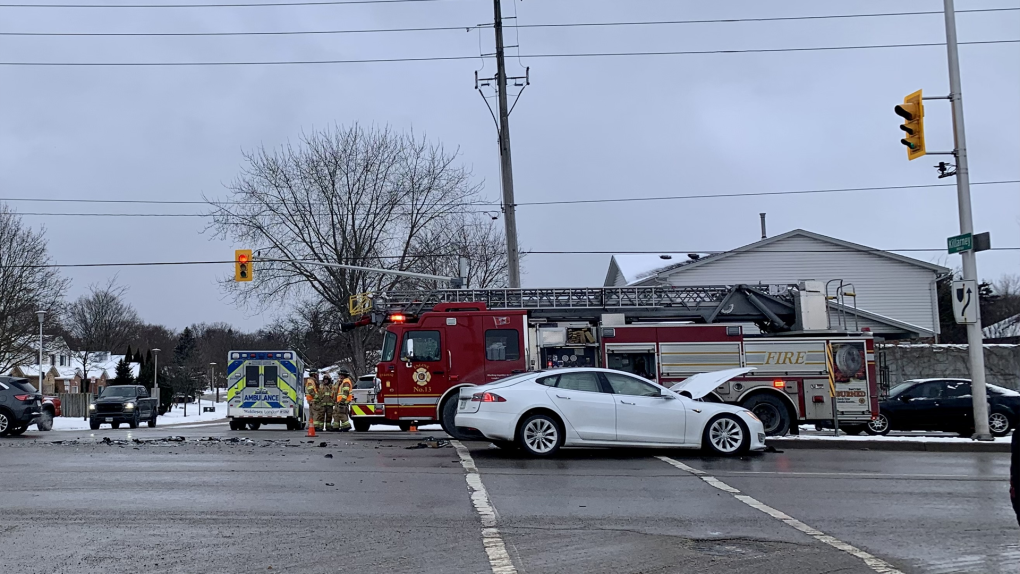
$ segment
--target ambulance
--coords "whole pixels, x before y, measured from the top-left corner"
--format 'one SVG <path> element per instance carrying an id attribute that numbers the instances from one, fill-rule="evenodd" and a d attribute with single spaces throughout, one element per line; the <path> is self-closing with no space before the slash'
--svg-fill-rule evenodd
<path id="1" fill-rule="evenodd" d="M 295 351 L 229 351 L 227 367 L 228 386 L 227 397 L 228 403 L 227 414 L 231 430 L 258 430 L 262 424 L 283 424 L 290 430 L 304 429 L 306 419 L 303 387 L 304 365 Z"/>

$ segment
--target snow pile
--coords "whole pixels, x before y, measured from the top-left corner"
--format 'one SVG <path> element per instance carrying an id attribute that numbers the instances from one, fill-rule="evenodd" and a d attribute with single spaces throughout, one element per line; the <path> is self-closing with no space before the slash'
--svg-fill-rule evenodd
<path id="1" fill-rule="evenodd" d="M 216 406 L 216 413 L 201 412 L 198 403 L 191 403 L 187 405 L 187 417 L 184 416 L 184 405 L 175 405 L 169 412 L 157 418 L 157 426 L 176 424 L 211 422 L 225 420 L 227 409 L 227 402 L 214 403 L 202 401 L 202 407 Z M 58 417 L 54 419 L 53 431 L 76 430 L 89 430 L 89 420 L 81 418 Z M 105 422 L 103 428 L 110 428 Z"/>

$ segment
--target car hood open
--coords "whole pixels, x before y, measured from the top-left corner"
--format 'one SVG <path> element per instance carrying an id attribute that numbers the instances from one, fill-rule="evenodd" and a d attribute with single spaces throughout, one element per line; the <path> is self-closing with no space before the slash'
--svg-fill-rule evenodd
<path id="1" fill-rule="evenodd" d="M 669 388 L 676 393 L 685 392 L 695 399 L 700 399 L 727 381 L 735 377 L 740 376 L 755 370 L 755 367 L 743 367 L 696 374 Z"/>

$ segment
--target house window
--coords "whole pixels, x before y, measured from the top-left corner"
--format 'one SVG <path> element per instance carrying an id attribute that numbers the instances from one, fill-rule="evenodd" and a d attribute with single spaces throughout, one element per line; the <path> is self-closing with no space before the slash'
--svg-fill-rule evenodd
<path id="1" fill-rule="evenodd" d="M 61 367 L 66 366 L 66 360 L 68 358 L 64 355 L 60 355 L 59 359 L 59 363 Z"/>
<path id="2" fill-rule="evenodd" d="M 50 355 L 49 362 L 50 365 L 56 365 L 56 355 Z"/>

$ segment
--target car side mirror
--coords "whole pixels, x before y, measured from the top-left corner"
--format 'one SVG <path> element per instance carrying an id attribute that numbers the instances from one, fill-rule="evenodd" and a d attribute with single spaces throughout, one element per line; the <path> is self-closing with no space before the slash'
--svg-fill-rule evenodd
<path id="1" fill-rule="evenodd" d="M 900 400 L 902 402 L 906 403 L 910 402 L 913 398 L 912 396 L 906 395 L 901 395 Z"/>
<path id="2" fill-rule="evenodd" d="M 671 394 L 664 393 L 659 396 L 662 398 L 668 400 L 674 400 L 677 398 Z"/>

